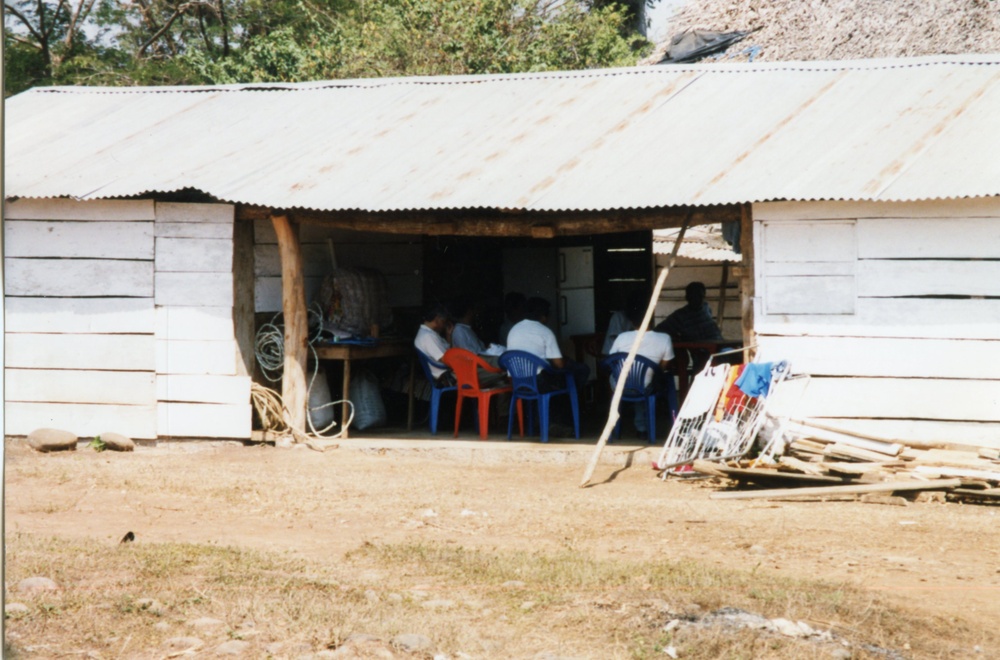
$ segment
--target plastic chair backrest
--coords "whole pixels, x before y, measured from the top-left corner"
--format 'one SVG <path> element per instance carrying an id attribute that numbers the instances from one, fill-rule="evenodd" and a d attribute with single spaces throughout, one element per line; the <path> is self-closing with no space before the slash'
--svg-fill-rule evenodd
<path id="1" fill-rule="evenodd" d="M 499 366 L 507 371 L 512 383 L 514 394 L 538 396 L 539 392 L 537 378 L 540 369 L 544 371 L 554 371 L 546 360 L 525 351 L 511 350 L 503 353 L 498 359 Z"/>
<path id="2" fill-rule="evenodd" d="M 633 363 L 627 375 L 622 397 L 635 398 L 649 396 L 651 387 L 657 380 L 661 371 L 659 365 L 641 355 L 636 355 Z M 622 352 L 612 354 L 601 363 L 611 372 L 612 381 L 617 382 L 628 354 Z M 651 375 L 647 380 L 647 374 Z"/>
<path id="3" fill-rule="evenodd" d="M 442 356 L 442 362 L 454 372 L 459 390 L 468 391 L 478 394 L 480 390 L 478 368 L 483 368 L 492 371 L 497 371 L 476 354 L 462 348 L 451 348 Z"/>
<path id="4" fill-rule="evenodd" d="M 418 349 L 415 349 L 417 354 L 418 360 L 427 379 L 431 384 L 436 386 L 436 380 L 429 367 L 433 366 L 445 370 L 449 369 L 448 365 L 435 361 Z"/>

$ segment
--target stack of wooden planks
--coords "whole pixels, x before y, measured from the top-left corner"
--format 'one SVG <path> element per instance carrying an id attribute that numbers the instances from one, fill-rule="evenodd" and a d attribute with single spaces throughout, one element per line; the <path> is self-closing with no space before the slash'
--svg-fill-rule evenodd
<path id="1" fill-rule="evenodd" d="M 713 499 L 855 498 L 867 494 L 918 493 L 922 491 L 940 491 L 949 499 L 1000 503 L 1000 449 L 950 446 L 945 443 L 917 447 L 904 442 L 872 437 L 803 420 L 788 421 L 784 430 L 785 443 L 782 451 L 736 465 L 723 465 L 699 460 L 692 466 L 696 472 L 729 479 L 739 483 L 771 488 L 748 490 L 740 489 L 715 493 Z"/>

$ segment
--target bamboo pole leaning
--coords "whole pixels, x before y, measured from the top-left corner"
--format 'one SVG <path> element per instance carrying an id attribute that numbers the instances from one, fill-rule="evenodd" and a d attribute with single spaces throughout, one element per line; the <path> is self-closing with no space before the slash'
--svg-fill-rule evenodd
<path id="1" fill-rule="evenodd" d="M 692 217 L 690 213 L 685 216 L 679 233 L 674 243 L 667 266 L 661 270 L 656 282 L 643 320 L 637 331 L 636 336 L 621 369 L 621 374 L 627 374 L 631 368 L 643 337 L 651 321 L 665 281 L 676 260 L 676 256 Z M 617 382 L 610 406 L 608 419 L 585 471 L 580 487 L 585 487 L 592 477 L 603 449 L 619 419 L 619 407 L 623 393 L 626 378 L 620 377 Z"/>

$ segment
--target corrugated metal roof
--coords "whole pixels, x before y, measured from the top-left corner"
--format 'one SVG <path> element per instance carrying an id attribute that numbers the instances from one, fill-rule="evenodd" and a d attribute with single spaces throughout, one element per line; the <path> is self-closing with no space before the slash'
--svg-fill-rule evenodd
<path id="1" fill-rule="evenodd" d="M 683 241 L 678 250 L 678 256 L 697 260 L 715 262 L 742 262 L 742 257 L 733 250 L 723 237 L 720 224 L 690 226 L 685 232 Z M 672 253 L 673 247 L 680 228 L 653 230 L 653 253 L 659 255 L 668 255 Z"/>
<path id="2" fill-rule="evenodd" d="M 7 100 L 6 195 L 21 197 L 107 198 L 194 188 L 226 201 L 277 207 L 367 211 L 480 208 L 540 210 L 601 210 L 784 200 L 842 199 L 899 201 L 999 195 L 1000 183 L 1000 59 L 1000 55 L 833 62 L 668 66 L 537 74 L 360 80 L 294 84 L 140 88 L 38 88 Z"/>

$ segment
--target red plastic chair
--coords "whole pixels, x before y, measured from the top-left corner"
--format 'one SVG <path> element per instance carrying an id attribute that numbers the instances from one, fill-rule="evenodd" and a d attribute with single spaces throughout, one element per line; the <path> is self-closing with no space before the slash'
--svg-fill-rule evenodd
<path id="1" fill-rule="evenodd" d="M 478 402 L 478 410 L 480 438 L 485 440 L 488 435 L 488 424 L 490 401 L 494 395 L 512 391 L 511 385 L 507 385 L 486 389 L 480 388 L 478 368 L 493 373 L 502 374 L 502 370 L 492 366 L 477 355 L 467 350 L 458 348 L 451 348 L 442 356 L 442 362 L 450 367 L 455 375 L 457 382 L 457 395 L 454 438 L 458 436 L 464 398 L 476 398 Z"/>

